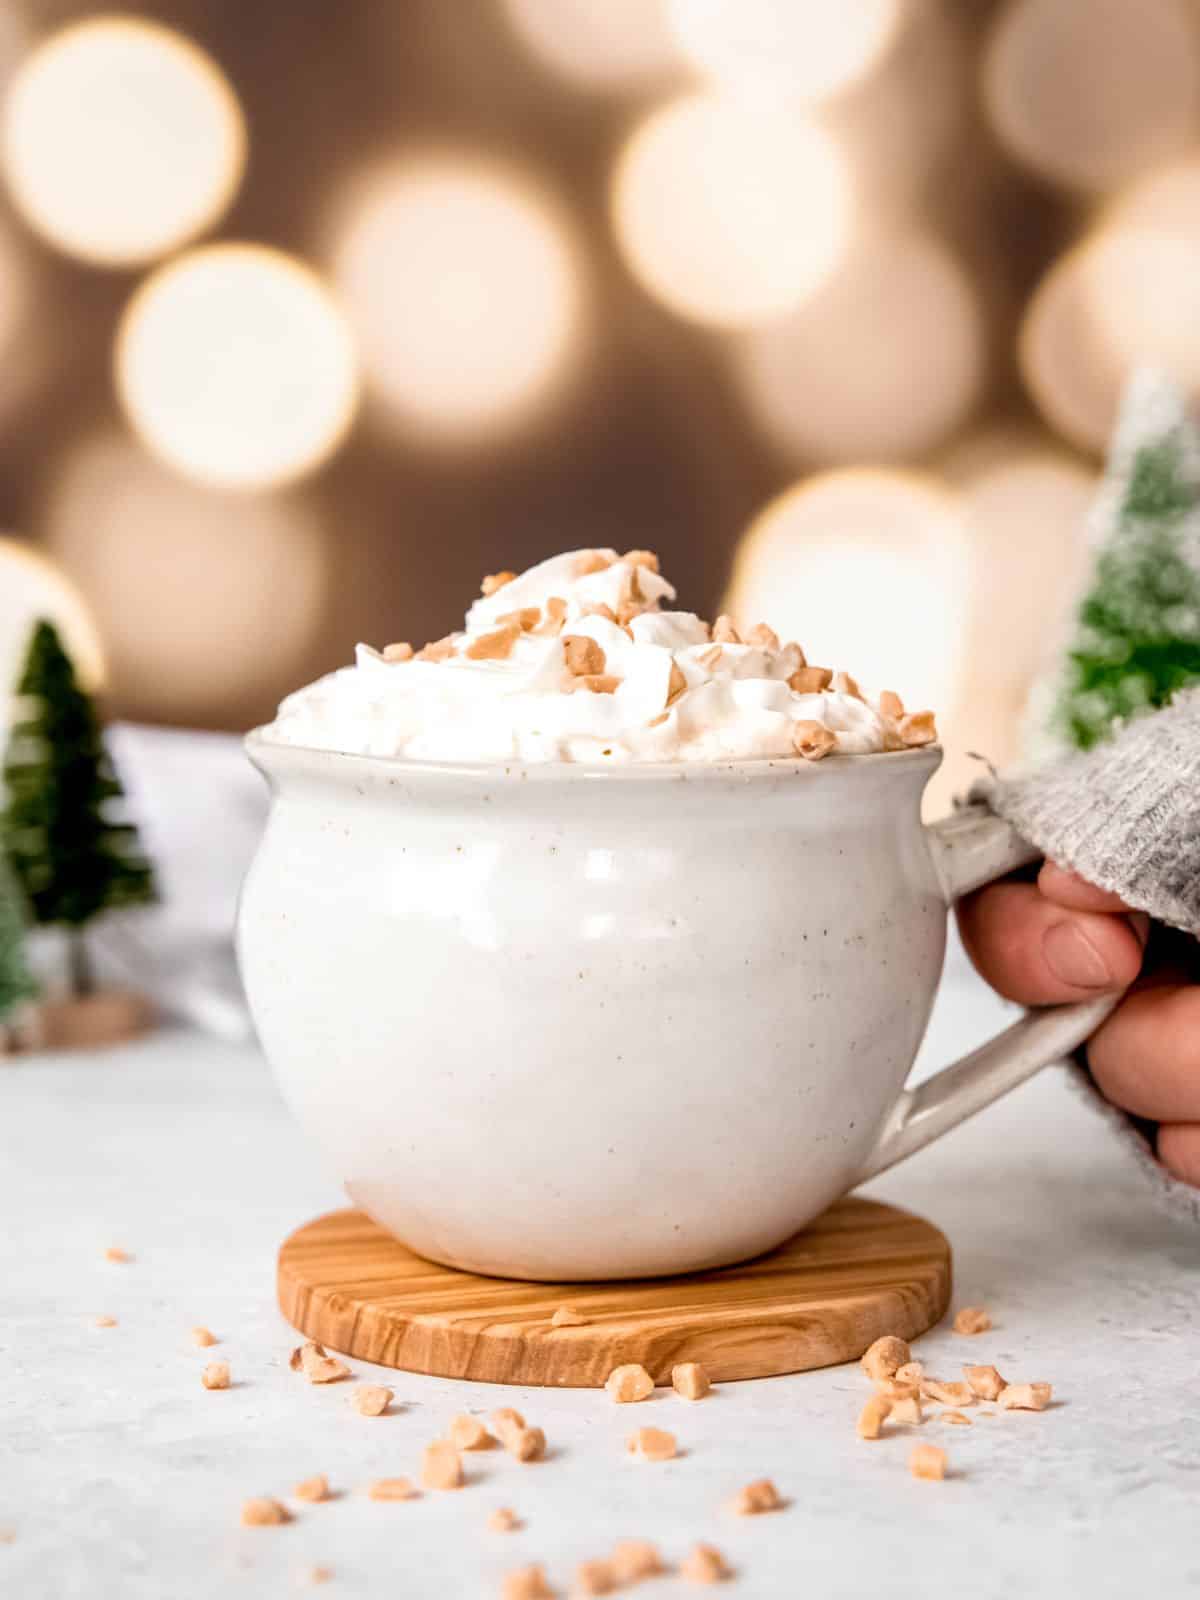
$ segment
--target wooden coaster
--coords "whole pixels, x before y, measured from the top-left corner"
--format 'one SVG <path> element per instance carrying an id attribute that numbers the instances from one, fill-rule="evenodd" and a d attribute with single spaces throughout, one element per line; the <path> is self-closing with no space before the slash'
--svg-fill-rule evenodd
<path id="1" fill-rule="evenodd" d="M 482 1277 L 437 1265 L 415 1255 L 357 1210 L 342 1210 L 314 1220 L 290 1235 L 279 1252 L 277 1283 L 280 1309 L 301 1333 L 343 1354 L 407 1371 L 496 1383 L 599 1387 L 617 1364 L 639 1362 L 662 1384 L 677 1361 L 700 1360 L 715 1381 L 777 1375 L 854 1360 L 881 1334 L 915 1338 L 939 1320 L 949 1306 L 952 1252 L 942 1232 L 920 1218 L 872 1200 L 852 1197 L 839 1201 L 811 1226 L 772 1253 L 734 1267 L 687 1276 L 627 1282 L 550 1285 Z M 554 1327 L 551 1318 L 564 1305 L 588 1319 L 584 1325 Z"/>

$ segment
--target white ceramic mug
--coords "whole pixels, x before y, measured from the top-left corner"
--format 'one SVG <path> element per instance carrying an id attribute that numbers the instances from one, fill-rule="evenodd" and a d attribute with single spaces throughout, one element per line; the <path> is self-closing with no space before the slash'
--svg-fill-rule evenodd
<path id="1" fill-rule="evenodd" d="M 250 736 L 247 750 L 274 790 L 270 822 L 244 888 L 239 921 L 241 968 L 262 1042 L 290 1108 L 329 1159 L 353 1201 L 420 1255 L 475 1272 L 541 1280 L 584 1280 L 669 1274 L 721 1266 L 774 1248 L 850 1189 L 928 1143 L 1081 1042 L 1113 1007 L 1113 998 L 1029 1013 L 1002 1035 L 912 1091 L 903 1088 L 930 1013 L 944 957 L 947 905 L 964 892 L 1035 858 L 1006 824 L 974 808 L 923 828 L 920 796 L 940 757 L 936 749 L 805 762 L 619 767 L 428 764 L 300 750 Z"/>

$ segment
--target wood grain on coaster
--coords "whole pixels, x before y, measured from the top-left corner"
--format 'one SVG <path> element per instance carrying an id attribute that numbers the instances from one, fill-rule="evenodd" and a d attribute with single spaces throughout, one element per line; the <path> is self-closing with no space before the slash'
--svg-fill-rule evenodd
<path id="1" fill-rule="evenodd" d="M 875 1339 L 888 1333 L 912 1340 L 944 1316 L 951 1291 L 951 1252 L 946 1238 L 926 1220 L 878 1202 L 849 1196 L 776 1251 L 737 1266 L 691 1275 L 635 1282 L 546 1284 L 495 1279 L 457 1271 L 419 1258 L 358 1210 L 339 1210 L 300 1227 L 280 1248 L 277 1281 L 280 1310 L 306 1336 L 347 1355 L 404 1370 L 484 1382 L 599 1388 L 615 1366 L 641 1362 L 659 1384 L 669 1384 L 673 1365 L 699 1360 L 714 1381 L 775 1375 L 856 1360 Z M 554 1326 L 554 1312 L 567 1300 L 587 1321 L 580 1326 Z"/>

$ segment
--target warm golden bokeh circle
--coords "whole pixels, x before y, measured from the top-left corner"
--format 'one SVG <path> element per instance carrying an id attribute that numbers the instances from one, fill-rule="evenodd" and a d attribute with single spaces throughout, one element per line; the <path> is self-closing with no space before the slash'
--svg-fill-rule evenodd
<path id="1" fill-rule="evenodd" d="M 215 222 L 228 207 L 241 181 L 246 155 L 246 130 L 239 102 L 223 72 L 207 54 L 175 30 L 134 17 L 103 16 L 77 23 L 51 35 L 22 63 L 7 94 L 3 116 L 3 170 L 14 204 L 28 223 L 58 249 L 89 262 L 111 267 L 143 263 L 192 239 Z"/>
<path id="2" fill-rule="evenodd" d="M 1200 112 L 1200 53 L 1193 19 L 1179 0 L 1010 0 L 995 21 L 984 59 L 982 82 L 985 108 L 997 134 L 1017 159 L 1054 181 L 1087 191 L 1104 191 L 1181 152 L 1194 141 Z"/>
<path id="3" fill-rule="evenodd" d="M 578 365 L 585 325 L 585 284 L 579 251 L 560 207 L 522 172 L 477 158 L 445 153 L 404 159 L 366 175 L 334 224 L 334 278 L 359 340 L 371 389 L 399 428 L 429 440 L 462 441 L 512 431 L 554 398 Z"/>
<path id="4" fill-rule="evenodd" d="M 813 663 L 850 670 L 866 686 L 896 689 L 910 704 L 946 709 L 962 667 L 965 647 L 963 616 L 970 575 L 961 501 L 929 475 L 886 469 L 841 469 L 805 479 L 770 502 L 754 520 L 739 545 L 725 606 L 745 624 L 767 619 L 777 631 L 799 641 Z"/>
<path id="5" fill-rule="evenodd" d="M 1096 471 L 1045 435 L 1038 443 L 1009 441 L 1000 455 L 989 461 L 981 448 L 978 469 L 963 476 L 962 489 L 972 570 L 969 628 L 971 645 L 955 718 L 949 767 L 961 792 L 978 772 L 965 757 L 968 750 L 979 751 L 1000 768 L 1019 758 L 1027 729 L 1029 697 L 1040 675 L 1053 674 L 1086 570 L 1088 513 L 1098 484 Z"/>
<path id="6" fill-rule="evenodd" d="M 682 66 L 682 57 L 665 15 L 665 0 L 549 0 L 500 0 L 506 20 L 526 48 L 541 63 L 576 86 L 590 89 L 635 90 L 649 85 Z"/>
<path id="7" fill-rule="evenodd" d="M 1200 394 L 1200 236 L 1118 227 L 1099 231 L 1052 266 L 1029 303 L 1021 330 L 1020 362 L 1027 387 L 1042 414 L 1055 430 L 1086 451 L 1101 452 L 1109 439 L 1124 382 L 1139 363 L 1163 367 L 1193 394 Z"/>
<path id="8" fill-rule="evenodd" d="M 255 489 L 286 484 L 314 470 L 338 447 L 354 419 L 358 398 L 357 356 L 345 318 L 320 279 L 291 255 L 254 245 L 220 244 L 192 251 L 160 268 L 134 295 L 121 321 L 114 352 L 117 389 L 129 419 L 147 447 L 182 474 L 220 488 Z"/>
<path id="9" fill-rule="evenodd" d="M 868 75 L 885 54 L 901 22 L 904 0 L 816 0 L 666 0 L 667 16 L 684 55 L 701 72 L 719 81 L 737 85 L 756 95 L 773 94 L 798 103 L 822 101 Z"/>
<path id="10" fill-rule="evenodd" d="M 619 156 L 612 180 L 611 207 L 617 242 L 632 273 L 651 295 L 679 315 L 705 323 L 738 327 L 778 317 L 814 293 L 830 274 L 844 250 L 851 227 L 851 178 L 832 140 L 819 126 L 782 105 L 704 90 L 679 97 L 658 108 L 636 127 Z"/>
<path id="11" fill-rule="evenodd" d="M 965 419 L 978 397 L 986 372 L 986 332 L 977 290 L 955 255 L 936 238 L 913 229 L 872 232 L 859 240 L 825 287 L 788 317 L 742 333 L 734 348 L 734 367 L 750 413 L 782 450 L 797 459 L 820 463 L 879 461 L 914 456 L 937 446 Z"/>
<path id="12" fill-rule="evenodd" d="M 79 587 L 104 636 L 115 694 L 140 717 L 168 721 L 240 721 L 246 704 L 272 701 L 295 683 L 321 621 L 331 568 L 324 533 L 312 510 L 289 496 L 230 495 L 189 483 L 144 454 L 134 442 L 114 433 L 88 437 L 68 454 L 51 487 L 41 517 L 49 550 Z"/>

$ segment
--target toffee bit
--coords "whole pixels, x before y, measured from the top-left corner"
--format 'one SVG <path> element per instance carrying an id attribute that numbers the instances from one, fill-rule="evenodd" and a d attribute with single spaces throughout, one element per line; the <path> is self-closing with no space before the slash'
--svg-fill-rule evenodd
<path id="1" fill-rule="evenodd" d="M 464 1484 L 464 1479 L 459 1452 L 449 1440 L 437 1440 L 425 1447 L 422 1458 L 421 1480 L 424 1487 L 441 1490 L 458 1489 Z"/>
<path id="2" fill-rule="evenodd" d="M 562 636 L 562 642 L 565 666 L 572 675 L 579 677 L 603 674 L 608 663 L 604 650 L 596 641 L 585 635 L 566 635 Z"/>
<path id="3" fill-rule="evenodd" d="M 417 652 L 413 659 L 428 662 L 440 662 L 453 656 L 455 652 L 455 636 L 451 634 L 444 636 L 438 640 L 427 643 L 421 650 Z"/>
<path id="4" fill-rule="evenodd" d="M 937 733 L 933 711 L 920 711 L 903 716 L 898 723 L 898 735 L 906 747 L 920 747 L 936 742 Z"/>
<path id="5" fill-rule="evenodd" d="M 460 1451 L 472 1451 L 490 1448 L 495 1441 L 484 1425 L 478 1418 L 463 1413 L 455 1416 L 451 1421 L 448 1432 L 451 1443 Z"/>
<path id="6" fill-rule="evenodd" d="M 819 722 L 802 718 L 793 725 L 793 742 L 796 753 L 805 759 L 813 762 L 825 759 L 837 746 L 837 734 Z"/>
<path id="7" fill-rule="evenodd" d="M 958 1334 L 971 1336 L 980 1334 L 991 1330 L 993 1326 L 991 1317 L 985 1308 L 974 1306 L 961 1307 L 953 1319 L 953 1331 Z M 919 713 L 916 715 L 932 717 L 932 713 Z"/>
<path id="8" fill-rule="evenodd" d="M 546 1443 L 544 1431 L 539 1427 L 523 1427 L 509 1432 L 503 1440 L 504 1446 L 508 1453 L 520 1462 L 528 1462 L 541 1459 L 545 1452 Z"/>
<path id="9" fill-rule="evenodd" d="M 788 680 L 789 687 L 795 692 L 805 694 L 822 692 L 829 689 L 833 678 L 832 670 L 826 668 L 805 666 L 792 673 Z"/>
<path id="10" fill-rule="evenodd" d="M 617 1586 L 617 1580 L 608 1561 L 600 1559 L 588 1559 L 577 1565 L 574 1582 L 571 1592 L 572 1597 L 588 1597 L 611 1593 Z"/>
<path id="11" fill-rule="evenodd" d="M 498 660 L 507 659 L 516 641 L 520 636 L 521 630 L 519 626 L 508 624 L 488 633 L 477 636 L 466 646 L 465 655 L 469 660 Z"/>
<path id="12" fill-rule="evenodd" d="M 314 1341 L 310 1341 L 294 1349 L 289 1360 L 289 1366 L 294 1371 L 301 1371 L 311 1384 L 321 1384 L 338 1381 L 350 1376 L 350 1369 L 342 1361 L 329 1357 L 323 1346 Z"/>
<path id="13" fill-rule="evenodd" d="M 1042 1411 L 1049 1405 L 1052 1395 L 1052 1385 L 1044 1382 L 1009 1384 L 998 1395 L 998 1404 L 1002 1410 L 1025 1410 Z"/>
<path id="14" fill-rule="evenodd" d="M 696 1401 L 708 1395 L 711 1391 L 711 1382 L 705 1369 L 699 1362 L 684 1362 L 676 1365 L 672 1368 L 671 1379 L 673 1390 L 682 1397 L 690 1401 Z"/>
<path id="15" fill-rule="evenodd" d="M 612 1371 L 605 1383 L 605 1387 L 611 1398 L 618 1403 L 633 1403 L 646 1400 L 653 1393 L 654 1381 L 641 1364 L 631 1363 L 619 1366 Z"/>
<path id="16" fill-rule="evenodd" d="M 643 1579 L 663 1574 L 665 1568 L 657 1547 L 648 1540 L 619 1540 L 611 1552 L 610 1565 L 618 1583 L 623 1585 L 636 1583 Z"/>
<path id="17" fill-rule="evenodd" d="M 893 1409 L 893 1401 L 883 1394 L 875 1394 L 867 1401 L 860 1414 L 856 1426 L 858 1436 L 865 1440 L 876 1440 L 882 1435 L 884 1424 Z"/>
<path id="18" fill-rule="evenodd" d="M 988 1401 L 996 1401 L 1007 1383 L 994 1366 L 963 1366 L 964 1378 L 974 1394 L 979 1398 Z"/>
<path id="19" fill-rule="evenodd" d="M 539 607 L 533 606 L 502 615 L 496 619 L 501 626 L 514 627 L 523 632 L 532 631 L 538 624 L 541 618 L 541 611 Z"/>
<path id="20" fill-rule="evenodd" d="M 927 1444 L 920 1444 L 915 1447 L 909 1458 L 909 1471 L 915 1478 L 929 1480 L 943 1480 L 946 1474 L 947 1458 L 946 1452 L 938 1446 Z"/>
<path id="21" fill-rule="evenodd" d="M 418 1491 L 408 1478 L 399 1477 L 373 1480 L 368 1486 L 367 1491 L 369 1499 L 379 1502 L 396 1502 L 418 1498 Z"/>
<path id="22" fill-rule="evenodd" d="M 680 1575 L 688 1581 L 698 1584 L 711 1585 L 729 1578 L 733 1575 L 720 1551 L 711 1545 L 698 1542 L 680 1564 Z"/>
<path id="23" fill-rule="evenodd" d="M 254 1497 L 242 1503 L 240 1518 L 242 1526 L 270 1526 L 286 1524 L 292 1520 L 289 1512 L 280 1502 L 269 1497 Z"/>
<path id="24" fill-rule="evenodd" d="M 662 1461 L 674 1458 L 677 1453 L 676 1437 L 667 1431 L 652 1427 L 645 1427 L 637 1430 L 626 1443 L 629 1453 L 640 1459 L 648 1461 Z"/>
<path id="25" fill-rule="evenodd" d="M 589 1319 L 568 1306 L 564 1305 L 558 1307 L 551 1318 L 551 1325 L 555 1327 L 572 1326 L 580 1326 L 588 1324 Z"/>
<path id="26" fill-rule="evenodd" d="M 387 1387 L 359 1385 L 350 1394 L 350 1404 L 357 1413 L 365 1417 L 376 1417 L 382 1415 L 387 1409 L 394 1396 L 394 1391 Z"/>
<path id="27" fill-rule="evenodd" d="M 773 1482 L 767 1478 L 752 1482 L 740 1489 L 731 1502 L 731 1507 L 738 1515 L 757 1515 L 781 1509 L 784 1504 Z"/>
<path id="28" fill-rule="evenodd" d="M 503 1600 L 554 1600 L 554 1592 L 547 1583 L 542 1564 L 533 1564 L 511 1572 L 505 1576 L 502 1590 Z"/>
<path id="29" fill-rule="evenodd" d="M 518 574 L 507 569 L 498 573 L 485 576 L 481 584 L 481 593 L 485 598 L 489 598 L 501 588 L 514 580 Z"/>
<path id="30" fill-rule="evenodd" d="M 884 1336 L 872 1342 L 861 1358 L 860 1365 L 871 1379 L 891 1378 L 897 1374 L 899 1368 L 911 1362 L 911 1351 L 906 1341 L 896 1336 Z"/>

